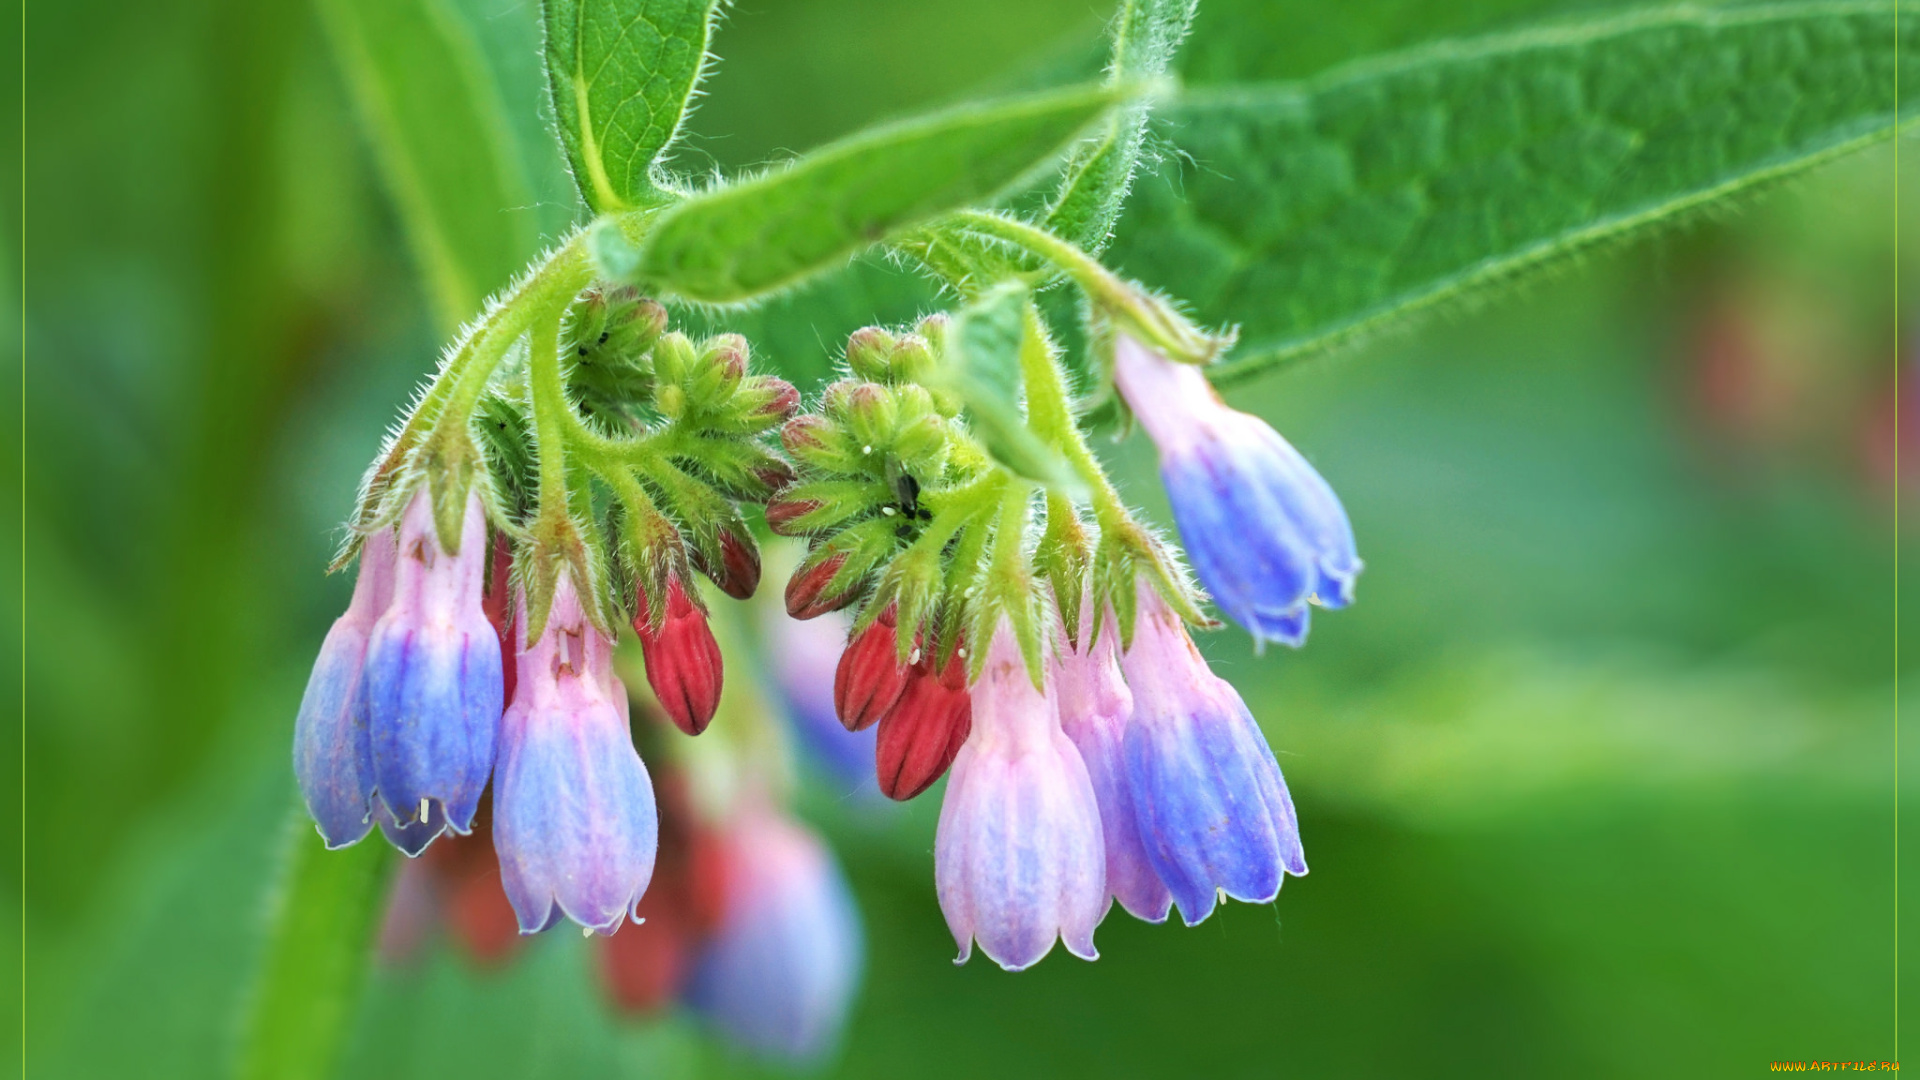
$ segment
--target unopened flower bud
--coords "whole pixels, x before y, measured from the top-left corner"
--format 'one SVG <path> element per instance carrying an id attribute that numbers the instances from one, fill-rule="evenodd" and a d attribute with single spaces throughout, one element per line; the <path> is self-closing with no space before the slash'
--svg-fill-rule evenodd
<path id="1" fill-rule="evenodd" d="M 808 499 L 790 500 L 775 498 L 765 505 L 765 516 L 768 526 L 776 535 L 787 536 L 805 535 L 807 530 L 793 524 L 796 520 L 820 508 L 821 504 L 817 501 Z"/>
<path id="2" fill-rule="evenodd" d="M 849 586 L 832 591 L 832 580 L 848 558 L 844 552 L 834 552 L 816 561 L 812 556 L 790 577 L 785 593 L 786 608 L 790 616 L 796 619 L 808 619 L 846 607 L 856 598 L 857 589 Z"/>
<path id="3" fill-rule="evenodd" d="M 725 594 L 736 599 L 748 599 L 755 593 L 761 574 L 761 563 L 758 548 L 750 538 L 744 539 L 733 531 L 722 531 L 719 537 L 720 559 L 718 566 L 713 566 L 696 549 L 693 560 L 700 571 L 707 574 Z"/>
<path id="4" fill-rule="evenodd" d="M 848 338 L 846 357 L 850 369 L 858 378 L 874 382 L 888 382 L 890 371 L 890 359 L 895 343 L 893 335 L 880 327 L 867 327 L 856 331 Z"/>
<path id="5" fill-rule="evenodd" d="M 898 410 L 894 395 L 886 388 L 877 384 L 868 383 L 857 386 L 849 395 L 845 414 L 848 432 L 853 440 L 864 448 L 890 445 L 898 419 Z"/>
<path id="6" fill-rule="evenodd" d="M 760 376 L 756 386 L 756 392 L 763 395 L 765 400 L 755 411 L 758 415 L 778 418 L 784 420 L 792 416 L 799 409 L 800 397 L 798 390 L 788 381 L 772 376 Z"/>
<path id="7" fill-rule="evenodd" d="M 924 381 L 933 371 L 933 356 L 927 340 L 916 334 L 910 334 L 899 339 L 890 358 L 892 381 L 897 383 L 908 382 L 918 383 Z"/>
<path id="8" fill-rule="evenodd" d="M 500 761 L 495 780 L 493 829 L 503 883 L 523 933 L 539 932 L 564 916 L 597 933 L 611 934 L 635 911 L 654 869 L 658 828 L 653 788 L 617 704 L 607 698 L 612 642 L 586 618 L 569 573 L 559 579 L 543 634 L 519 653 L 520 687 L 503 720 Z"/>
<path id="9" fill-rule="evenodd" d="M 294 745 L 294 769 L 307 807 L 328 847 L 333 850 L 357 842 L 370 831 L 370 800 L 374 782 L 362 680 L 370 634 L 391 600 L 398 553 L 392 531 L 384 528 L 364 539 L 352 601 L 328 632 L 316 660 L 297 716 Z"/>
<path id="10" fill-rule="evenodd" d="M 677 576 L 668 581 L 664 616 L 657 627 L 652 626 L 645 590 L 636 597 L 636 615 L 633 626 L 641 642 L 647 680 L 670 718 L 688 736 L 703 732 L 717 711 L 723 683 L 723 666 L 720 651 L 704 612 L 693 602 Z"/>
<path id="11" fill-rule="evenodd" d="M 872 623 L 847 645 L 837 664 L 833 686 L 835 712 L 848 731 L 859 731 L 877 722 L 899 700 L 907 681 L 910 666 L 900 664 L 897 657 L 896 609 L 890 604 Z"/>
<path id="12" fill-rule="evenodd" d="M 1050 680 L 1036 691 L 1008 621 L 1002 620 L 994 635 L 981 677 L 974 689 L 977 707 L 973 732 L 954 763 L 936 834 L 936 883 L 941 907 L 960 950 L 957 962 L 965 963 L 976 939 L 987 956 L 1007 970 L 1021 970 L 1043 959 L 1058 937 L 1076 957 L 1096 959 L 1093 934 L 1109 906 L 1100 816 L 1095 793 L 1077 750 L 1061 730 Z"/>
<path id="13" fill-rule="evenodd" d="M 423 488 L 411 501 L 401 521 L 393 601 L 371 633 L 365 673 L 370 747 L 376 792 L 398 825 L 429 823 L 436 811 L 455 832 L 468 832 L 481 793 L 492 769 L 502 709 L 503 678 L 498 638 L 481 604 L 489 552 L 484 512 L 478 492 L 469 496 L 457 555 L 448 554 L 435 529 L 430 494 Z"/>
<path id="14" fill-rule="evenodd" d="M 926 648 L 919 662 L 913 664 L 899 698 L 879 722 L 876 750 L 876 777 L 884 795 L 903 802 L 923 792 L 945 773 L 972 729 L 972 702 L 966 683 L 966 665 L 958 650 L 936 674 L 934 669 L 936 649 Z"/>
<path id="15" fill-rule="evenodd" d="M 768 493 L 777 492 L 794 483 L 797 478 L 793 468 L 785 462 L 776 459 L 765 462 L 753 470 L 754 477 Z"/>
<path id="16" fill-rule="evenodd" d="M 831 425 L 825 417 L 818 414 L 801 414 L 790 419 L 783 425 L 781 433 L 782 444 L 791 453 L 800 456 L 809 451 L 823 448 L 822 431 Z"/>

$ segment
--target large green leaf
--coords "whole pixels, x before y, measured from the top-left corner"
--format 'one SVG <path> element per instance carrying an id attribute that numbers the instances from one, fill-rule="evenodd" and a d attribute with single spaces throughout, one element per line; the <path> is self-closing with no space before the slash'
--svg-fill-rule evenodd
<path id="1" fill-rule="evenodd" d="M 678 134 L 704 67 L 718 0 L 549 0 L 543 5 L 546 28 L 546 61 L 552 104 L 572 171 L 584 199 L 594 211 L 605 212 L 661 201 L 650 172 L 656 160 Z"/>
<path id="2" fill-rule="evenodd" d="M 478 312 L 487 294 L 507 283 L 533 253 L 537 234 L 527 184 L 491 72 L 464 21 L 441 0 L 320 0 L 319 6 L 336 57 L 421 272 L 439 325 L 447 331 Z"/>
<path id="3" fill-rule="evenodd" d="M 951 209 L 988 200 L 1055 158 L 1080 132 L 1129 95 L 1127 85 L 1078 87 L 960 107 L 867 131 L 805 156 L 790 167 L 699 195 L 662 212 L 642 247 L 640 278 L 686 300 L 721 303 L 750 300 L 840 264 L 863 248 Z"/>
<path id="4" fill-rule="evenodd" d="M 1150 103 L 1143 100 L 1116 112 L 1099 137 L 1076 149 L 1045 220 L 1047 228 L 1088 250 L 1097 252 L 1107 244 L 1128 193 L 1146 134 Z M 1114 22 L 1109 78 L 1114 82 L 1153 80 L 1164 75 L 1192 20 L 1198 0 L 1123 0 Z"/>
<path id="5" fill-rule="evenodd" d="M 1429 49 L 1340 70 L 1304 84 L 1223 88 L 1197 94 L 1169 113 L 1185 165 L 1168 164 L 1157 182 L 1143 183 L 1111 256 L 1126 271 L 1188 300 L 1206 321 L 1240 324 L 1243 344 L 1216 376 L 1230 381 L 1544 270 L 1602 242 L 1635 236 L 1890 134 L 1896 22 L 1886 5 L 1828 5 L 1721 11 L 1667 11 Z M 1907 57 L 1920 52 L 1920 19 L 1906 18 L 1897 27 Z"/>

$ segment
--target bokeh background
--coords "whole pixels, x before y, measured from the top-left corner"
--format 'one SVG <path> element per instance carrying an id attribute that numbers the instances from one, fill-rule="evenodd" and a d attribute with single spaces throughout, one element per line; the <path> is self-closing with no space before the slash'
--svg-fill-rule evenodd
<path id="1" fill-rule="evenodd" d="M 1920 330 L 1920 305 L 1894 291 L 1894 152 L 1887 146 L 1833 164 L 1713 221 L 1580 263 L 1549 283 L 1261 381 L 1233 395 L 1299 444 L 1346 499 L 1368 566 L 1356 608 L 1317 619 L 1311 648 L 1256 655 L 1233 629 L 1203 643 L 1266 727 L 1293 788 L 1313 869 L 1269 907 L 1231 905 L 1195 930 L 1109 918 L 1093 965 L 1059 955 L 1016 977 L 978 960 L 957 970 L 931 885 L 936 792 L 889 814 L 815 785 L 802 808 L 833 839 L 867 920 L 869 969 L 841 1051 L 823 1067 L 836 1075 L 1745 1076 L 1778 1059 L 1895 1057 L 1895 405 L 1896 309 Z M 322 573 L 358 474 L 399 403 L 432 363 L 440 337 L 315 13 L 305 3 L 73 0 L 27 10 L 25 100 L 0 109 L 0 146 L 27 145 L 24 169 L 0 174 L 0 226 L 19 258 L 0 261 L 0 346 L 25 379 L 0 378 L 0 415 L 25 417 L 24 439 L 1 440 L 7 609 L 24 599 L 25 623 L 4 620 L 0 699 L 25 701 L 24 738 L 0 737 L 0 778 L 23 777 L 24 830 L 0 829 L 0 919 L 24 933 L 24 1025 L 0 1036 L 30 1077 L 207 1077 L 226 1068 L 261 941 L 291 796 L 287 746 L 307 665 L 351 583 Z M 892 114 L 1097 65 L 1104 6 L 1087 0 L 737 0 L 717 40 L 720 64 L 678 163 L 689 172 L 752 167 Z M 446 949 L 411 969 L 376 969 L 342 1071 L 354 1077 L 742 1076 L 762 1069 L 682 1017 L 625 1023 L 602 1004 L 576 935 L 554 934 L 505 971 L 481 971 Z M 1382 48 L 1515 25 L 1575 4 L 1206 0 L 1180 68 L 1188 82 L 1298 77 Z M 539 117 L 535 9 L 530 0 L 445 0 L 484 54 L 512 115 L 534 200 L 506 211 L 551 237 L 573 210 Z M 793 308 L 753 316 L 760 357 L 805 385 L 821 376 L 851 323 Z M 1139 437 L 1104 447 L 1132 496 L 1165 521 L 1150 448 Z M 878 318 L 908 318 L 923 298 L 904 287 Z M 22 20 L 6 18 L 0 54 L 16 55 Z"/>

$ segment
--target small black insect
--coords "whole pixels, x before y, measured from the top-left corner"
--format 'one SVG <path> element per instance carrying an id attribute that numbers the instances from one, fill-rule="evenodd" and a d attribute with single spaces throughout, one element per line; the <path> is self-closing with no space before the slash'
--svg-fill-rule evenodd
<path id="1" fill-rule="evenodd" d="M 920 486 L 915 478 L 910 474 L 901 471 L 893 480 L 893 489 L 902 513 L 910 520 L 919 519 L 925 511 L 918 504 Z"/>

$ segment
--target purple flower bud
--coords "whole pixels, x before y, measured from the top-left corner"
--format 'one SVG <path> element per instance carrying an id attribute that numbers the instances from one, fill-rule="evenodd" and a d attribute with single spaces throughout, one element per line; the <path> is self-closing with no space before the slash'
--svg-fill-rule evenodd
<path id="1" fill-rule="evenodd" d="M 1187 925 L 1195 925 L 1211 915 L 1218 892 L 1245 902 L 1267 903 L 1276 898 L 1285 874 L 1301 876 L 1307 872 L 1293 805 L 1275 757 L 1236 690 L 1211 672 L 1177 617 L 1150 586 L 1142 584 L 1134 641 L 1120 662 L 1135 701 L 1125 738 L 1127 774 L 1140 833 L 1156 875 L 1166 884 Z"/>
<path id="2" fill-rule="evenodd" d="M 503 884 L 524 935 L 537 932 L 565 917 L 602 934 L 612 934 L 636 907 L 652 876 L 658 839 L 657 809 L 649 775 L 633 746 L 620 702 L 608 692 L 621 684 L 611 673 L 611 642 L 586 619 L 570 577 L 563 575 L 556 587 L 548 621 L 539 640 L 517 654 L 517 693 L 502 722 L 500 759 L 495 774 L 493 830 Z M 527 625 L 523 599 L 517 625 Z"/>
<path id="3" fill-rule="evenodd" d="M 328 632 L 315 663 L 297 716 L 294 745 L 294 768 L 305 803 L 329 849 L 343 848 L 363 838 L 371 827 L 369 807 L 373 783 L 365 699 L 361 691 L 369 636 L 392 599 L 397 547 L 391 530 L 383 529 L 364 539 L 356 583 L 350 604 Z"/>
<path id="4" fill-rule="evenodd" d="M 1081 754 L 1095 793 L 1103 831 L 1107 888 L 1126 910 L 1138 918 L 1157 924 L 1166 920 L 1172 897 L 1152 866 L 1140 834 L 1126 772 L 1124 740 L 1134 704 L 1116 658 L 1118 631 L 1111 609 L 1102 609 L 1098 640 L 1089 645 L 1089 632 L 1078 634 L 1082 647 L 1076 652 L 1070 648 L 1057 630 L 1051 673 L 1056 686 L 1062 729 Z M 1083 620 L 1090 622 L 1088 605 L 1083 603 Z"/>
<path id="5" fill-rule="evenodd" d="M 1009 625 L 1003 619 L 993 637 L 983 674 L 973 689 L 973 730 L 954 761 L 936 834 L 936 886 L 941 908 L 961 950 L 956 963 L 965 963 L 976 939 L 987 956 L 1007 970 L 1021 970 L 1043 959 L 1058 936 L 1072 954 L 1087 959 L 1097 958 L 1092 934 L 1109 907 L 1101 825 L 1095 792 L 1078 752 L 1061 730 L 1051 678 L 1042 692 L 1034 688 Z"/>
<path id="6" fill-rule="evenodd" d="M 1162 477 L 1182 539 L 1198 576 L 1224 612 L 1259 638 L 1299 646 L 1307 635 L 1309 601 L 1330 608 L 1342 608 L 1353 600 L 1355 580 L 1362 567 L 1345 511 L 1330 487 L 1305 459 L 1264 421 L 1222 404 L 1199 367 L 1167 361 L 1122 333 L 1116 341 L 1116 384 L 1160 450 Z"/>
<path id="7" fill-rule="evenodd" d="M 437 811 L 450 829 L 466 834 L 493 763 L 502 704 L 503 680 L 499 639 L 481 606 L 489 552 L 484 512 L 478 493 L 469 496 L 457 555 L 446 552 L 435 531 L 429 494 L 423 488 L 408 506 L 400 527 L 393 601 L 370 634 L 365 675 L 371 755 L 376 791 L 398 826 L 431 821 Z"/>
<path id="8" fill-rule="evenodd" d="M 696 961 L 685 1002 L 733 1040 L 763 1055 L 801 1062 L 817 1059 L 834 1047 L 859 983 L 864 948 L 860 919 L 849 888 L 824 844 L 807 830 L 762 808 L 747 809 L 729 837 L 727 902 L 717 931 Z"/>

